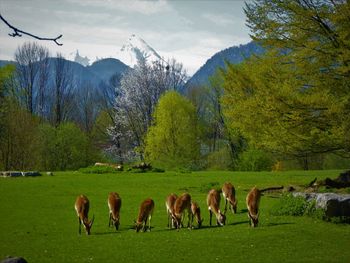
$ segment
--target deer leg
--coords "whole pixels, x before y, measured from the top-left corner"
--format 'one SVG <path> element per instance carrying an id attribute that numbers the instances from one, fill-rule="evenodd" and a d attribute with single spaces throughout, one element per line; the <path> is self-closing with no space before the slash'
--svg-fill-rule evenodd
<path id="1" fill-rule="evenodd" d="M 252 226 L 252 219 L 248 210 L 249 225 Z"/>
<path id="2" fill-rule="evenodd" d="M 191 227 L 192 229 L 193 225 L 194 216 L 191 212 Z M 198 221 L 198 220 L 197 219 L 197 221 Z"/>
<path id="3" fill-rule="evenodd" d="M 189 215 L 190 229 L 192 229 L 193 223 L 193 217 L 194 217 L 191 211 L 190 210 Z"/>
<path id="4" fill-rule="evenodd" d="M 109 213 L 109 223 L 108 225 L 110 228 L 111 224 L 111 213 Z"/>
<path id="5" fill-rule="evenodd" d="M 227 209 L 227 204 L 228 202 L 226 198 L 225 199 L 225 204 L 224 215 L 226 215 Z"/>
<path id="6" fill-rule="evenodd" d="M 230 209 L 233 214 L 235 214 L 235 212 L 233 208 L 233 205 L 230 204 Z"/>
<path id="7" fill-rule="evenodd" d="M 212 212 L 213 211 L 209 210 L 210 218 L 210 227 L 212 224 Z"/>
<path id="8" fill-rule="evenodd" d="M 148 218 L 146 216 L 146 219 L 144 220 L 142 224 L 143 224 L 142 228 L 142 232 L 145 232 L 146 231 L 147 221 Z"/>
<path id="9" fill-rule="evenodd" d="M 152 216 L 150 214 L 149 219 L 149 231 L 151 231 L 151 222 Z"/>
<path id="10" fill-rule="evenodd" d="M 167 227 L 170 228 L 170 214 L 167 210 Z"/>
<path id="11" fill-rule="evenodd" d="M 190 228 L 190 219 L 191 221 L 190 217 L 190 213 L 188 212 L 187 211 L 188 215 L 188 219 L 187 228 Z"/>
<path id="12" fill-rule="evenodd" d="M 81 221 L 79 217 L 78 216 L 79 226 L 79 231 L 78 231 L 81 236 Z"/>

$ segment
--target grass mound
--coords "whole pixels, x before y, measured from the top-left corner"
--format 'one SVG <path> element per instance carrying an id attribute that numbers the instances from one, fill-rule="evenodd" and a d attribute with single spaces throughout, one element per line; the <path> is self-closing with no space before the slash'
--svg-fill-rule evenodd
<path id="1" fill-rule="evenodd" d="M 81 168 L 78 171 L 82 173 L 89 174 L 96 174 L 113 173 L 119 173 L 121 172 L 112 167 L 108 166 L 87 166 L 89 167 Z"/>

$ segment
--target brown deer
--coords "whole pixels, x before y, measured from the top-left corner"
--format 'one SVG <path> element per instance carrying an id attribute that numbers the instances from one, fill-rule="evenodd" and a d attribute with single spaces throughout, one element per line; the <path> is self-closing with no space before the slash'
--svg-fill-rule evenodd
<path id="1" fill-rule="evenodd" d="M 114 192 L 110 192 L 108 196 L 109 217 L 109 227 L 112 225 L 114 225 L 117 231 L 119 229 L 120 221 L 120 212 L 122 201 L 118 193 Z"/>
<path id="2" fill-rule="evenodd" d="M 248 210 L 248 218 L 250 219 L 250 223 L 251 227 L 257 227 L 259 222 L 259 209 L 260 199 L 262 195 L 262 193 L 266 191 L 283 189 L 283 186 L 279 187 L 271 187 L 260 190 L 259 190 L 256 186 L 251 189 L 246 198 L 246 202 Z"/>
<path id="3" fill-rule="evenodd" d="M 187 211 L 188 217 L 188 228 L 192 229 L 192 221 L 191 202 L 191 196 L 187 193 L 185 193 L 176 199 L 174 206 L 174 213 L 172 214 L 172 218 L 173 218 L 175 223 L 175 227 L 176 227 L 178 231 L 182 225 L 182 219 L 185 214 L 186 210 Z"/>
<path id="4" fill-rule="evenodd" d="M 194 217 L 196 218 L 198 226 L 198 228 L 200 228 L 202 224 L 203 220 L 201 217 L 200 208 L 196 202 L 192 202 L 191 205 L 192 217 L 192 221 Z"/>
<path id="5" fill-rule="evenodd" d="M 168 229 L 169 228 L 175 227 L 175 222 L 172 216 L 174 213 L 174 207 L 177 197 L 177 195 L 173 193 L 168 196 L 167 195 L 166 202 L 166 207 L 168 220 L 167 225 Z"/>
<path id="6" fill-rule="evenodd" d="M 94 221 L 94 215 L 91 221 L 88 220 L 89 205 L 89 201 L 87 197 L 84 195 L 79 195 L 76 200 L 75 205 L 75 209 L 77 213 L 79 224 L 79 234 L 81 234 L 81 224 L 83 224 L 87 235 L 90 235 L 90 232 L 92 225 Z"/>
<path id="7" fill-rule="evenodd" d="M 220 208 L 220 192 L 214 189 L 213 189 L 211 190 L 210 190 L 207 196 L 207 203 L 210 216 L 210 226 L 212 225 L 211 223 L 212 217 L 212 213 L 214 213 L 216 217 L 217 221 L 217 225 L 221 226 L 225 225 L 226 217 L 221 211 Z"/>
<path id="8" fill-rule="evenodd" d="M 235 197 L 235 189 L 231 182 L 225 182 L 222 188 L 222 194 L 225 200 L 225 207 L 224 214 L 226 215 L 227 210 L 227 206 L 228 202 L 231 210 L 234 215 L 237 211 L 237 201 Z"/>
<path id="9" fill-rule="evenodd" d="M 151 220 L 154 208 L 154 202 L 150 197 L 142 202 L 140 207 L 138 216 L 136 221 L 135 222 L 135 226 L 136 232 L 139 232 L 142 227 L 142 231 L 146 231 L 147 219 L 149 222 L 149 231 L 151 231 Z"/>

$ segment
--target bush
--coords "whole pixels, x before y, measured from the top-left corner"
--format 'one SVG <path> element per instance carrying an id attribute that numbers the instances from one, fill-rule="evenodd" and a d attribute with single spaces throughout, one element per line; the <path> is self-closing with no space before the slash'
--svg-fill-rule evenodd
<path id="1" fill-rule="evenodd" d="M 218 151 L 212 152 L 208 154 L 207 159 L 207 169 L 216 170 L 226 170 L 231 169 L 233 168 L 233 164 L 231 156 L 229 151 L 227 147 L 224 147 Z"/>
<path id="2" fill-rule="evenodd" d="M 45 170 L 68 170 L 66 169 L 74 170 L 92 163 L 95 159 L 99 159 L 91 144 L 87 135 L 72 123 L 66 123 L 60 125 L 57 129 L 47 124 L 41 125 L 40 130 L 41 145 L 40 150 L 41 154 L 42 166 Z"/>
<path id="3" fill-rule="evenodd" d="M 249 148 L 241 154 L 240 153 L 239 159 L 237 165 L 237 169 L 243 171 L 271 171 L 273 165 L 273 161 L 269 155 L 262 151 L 257 149 L 251 148 Z"/>
<path id="4" fill-rule="evenodd" d="M 280 216 L 284 215 L 293 216 L 303 216 L 308 208 L 308 202 L 302 197 L 294 197 L 291 195 L 284 195 L 280 200 L 278 204 L 271 210 L 271 214 L 274 215 Z"/>
<path id="5" fill-rule="evenodd" d="M 284 195 L 279 201 L 272 209 L 270 212 L 272 215 L 281 216 L 303 216 L 305 215 L 320 219 L 325 219 L 325 214 L 323 210 L 321 209 L 316 209 L 316 202 L 315 200 L 311 201 L 307 201 L 302 197 L 295 197 L 290 194 L 286 195 Z"/>

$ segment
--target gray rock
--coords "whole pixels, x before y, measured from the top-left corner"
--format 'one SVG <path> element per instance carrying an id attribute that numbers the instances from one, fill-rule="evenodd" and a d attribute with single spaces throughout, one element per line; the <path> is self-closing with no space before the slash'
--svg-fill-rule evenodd
<path id="1" fill-rule="evenodd" d="M 37 171 L 30 171 L 26 172 L 22 172 L 22 176 L 41 176 L 41 174 Z"/>
<path id="2" fill-rule="evenodd" d="M 28 263 L 24 258 L 20 257 L 9 257 L 7 258 L 2 260 L 0 263 Z"/>
<path id="3" fill-rule="evenodd" d="M 7 173 L 6 171 L 6 176 L 13 177 L 17 177 L 22 176 L 22 172 L 18 171 L 8 171 Z"/>
<path id="4" fill-rule="evenodd" d="M 318 208 L 324 210 L 327 217 L 350 216 L 350 194 L 343 195 L 332 193 L 302 193 L 298 192 L 300 193 L 293 193 L 293 196 L 297 197 L 299 196 L 303 197 L 306 201 L 311 201 L 315 200 L 316 202 L 316 208 Z"/>

